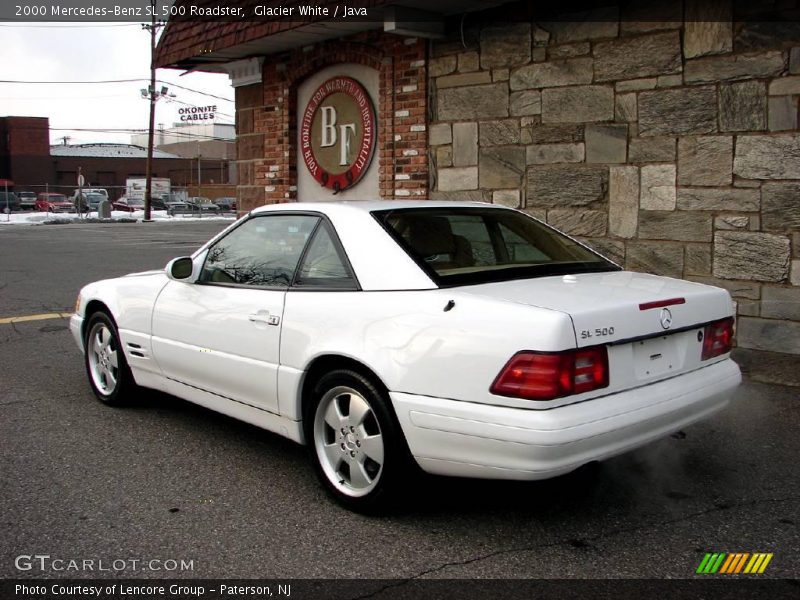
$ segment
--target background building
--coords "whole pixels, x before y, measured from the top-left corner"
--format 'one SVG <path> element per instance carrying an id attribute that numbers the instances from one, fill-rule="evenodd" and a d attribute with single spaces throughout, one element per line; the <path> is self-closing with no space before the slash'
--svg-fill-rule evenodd
<path id="1" fill-rule="evenodd" d="M 347 25 L 330 22 L 169 23 L 155 56 L 158 66 L 228 72 L 236 90 L 238 194 L 242 210 L 265 203 L 350 197 L 475 199 L 518 207 L 581 239 L 628 268 L 711 283 L 729 289 L 738 305 L 738 343 L 745 348 L 800 354 L 800 134 L 797 127 L 800 90 L 800 24 L 771 5 L 769 15 L 749 13 L 761 7 L 719 0 L 700 0 L 683 3 L 631 3 L 573 14 L 587 3 L 563 2 L 559 14 L 543 14 L 534 2 L 513 2 L 478 13 L 468 11 L 501 3 L 436 2 L 438 14 L 402 18 L 402 1 L 378 18 Z M 304 122 L 325 84 L 350 77 L 366 90 L 375 109 L 377 142 L 368 174 L 341 194 L 312 179 L 320 127 Z"/>
<path id="2" fill-rule="evenodd" d="M 145 177 L 147 146 L 129 144 L 99 143 L 68 145 L 50 145 L 49 123 L 47 117 L 0 117 L 0 179 L 12 179 L 16 191 L 55 191 L 71 195 L 76 187 L 77 174 L 79 166 L 88 186 L 107 188 L 114 199 L 124 194 L 126 179 L 130 177 Z M 230 159 L 192 155 L 186 157 L 157 148 L 154 152 L 153 177 L 168 177 L 174 186 L 187 189 L 190 195 L 203 195 L 213 198 L 233 195 L 235 191 L 235 168 L 231 174 Z"/>
<path id="3" fill-rule="evenodd" d="M 154 137 L 154 146 L 160 150 L 186 158 L 194 158 L 201 157 L 211 159 L 234 160 L 236 155 L 235 144 L 235 124 L 212 122 L 214 123 L 190 124 L 176 123 L 172 128 L 157 127 Z M 147 134 L 138 134 L 131 137 L 131 144 L 147 147 Z"/>
<path id="4" fill-rule="evenodd" d="M 8 179 L 25 185 L 33 181 L 41 182 L 53 180 L 54 171 L 49 155 L 49 125 L 48 118 L 8 116 L 0 118 L 0 179 Z"/>

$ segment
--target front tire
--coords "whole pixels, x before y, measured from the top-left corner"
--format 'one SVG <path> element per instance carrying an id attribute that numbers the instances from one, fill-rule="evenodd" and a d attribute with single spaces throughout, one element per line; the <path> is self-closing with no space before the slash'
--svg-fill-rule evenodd
<path id="1" fill-rule="evenodd" d="M 388 396 L 368 379 L 354 371 L 342 369 L 333 371 L 323 376 L 314 388 L 313 401 L 309 403 L 304 423 L 309 453 L 318 476 L 325 488 L 338 502 L 355 511 L 370 513 L 385 507 L 408 473 L 408 454 L 400 428 L 390 407 Z"/>
<path id="2" fill-rule="evenodd" d="M 116 326 L 110 316 L 103 312 L 96 312 L 89 319 L 86 329 L 86 335 L 84 340 L 85 354 L 85 365 L 90 384 L 95 395 L 104 404 L 117 406 L 127 404 L 137 388 L 125 358 Z"/>

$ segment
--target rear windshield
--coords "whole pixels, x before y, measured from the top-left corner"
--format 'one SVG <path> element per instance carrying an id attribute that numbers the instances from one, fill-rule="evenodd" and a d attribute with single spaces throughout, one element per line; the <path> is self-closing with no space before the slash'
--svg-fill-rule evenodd
<path id="1" fill-rule="evenodd" d="M 449 286 L 545 276 L 621 270 L 617 266 L 555 230 L 520 212 L 498 208 L 436 207 L 377 211 L 372 214 L 438 285 Z"/>

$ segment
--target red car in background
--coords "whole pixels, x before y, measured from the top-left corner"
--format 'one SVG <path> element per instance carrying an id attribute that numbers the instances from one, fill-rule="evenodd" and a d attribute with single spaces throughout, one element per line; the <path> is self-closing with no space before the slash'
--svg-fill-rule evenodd
<path id="1" fill-rule="evenodd" d="M 35 208 L 37 211 L 62 213 L 75 211 L 74 205 L 64 194 L 43 192 L 38 194 L 35 204 Z"/>
<path id="2" fill-rule="evenodd" d="M 116 211 L 123 211 L 128 212 L 143 211 L 145 207 L 143 199 L 124 196 L 112 203 L 112 209 Z"/>

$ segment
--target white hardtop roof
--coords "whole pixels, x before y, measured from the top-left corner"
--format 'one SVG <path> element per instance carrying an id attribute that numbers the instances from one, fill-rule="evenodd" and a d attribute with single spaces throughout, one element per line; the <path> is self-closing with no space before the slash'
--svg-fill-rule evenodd
<path id="1" fill-rule="evenodd" d="M 462 207 L 485 208 L 507 208 L 487 203 L 470 201 L 400 200 L 367 200 L 369 201 L 317 202 L 295 202 L 267 205 L 256 208 L 251 212 L 256 213 L 278 210 L 300 211 L 305 210 L 320 212 L 327 214 L 334 212 L 345 212 L 354 211 L 367 212 L 402 209 L 427 208 L 443 208 Z"/>
<path id="2" fill-rule="evenodd" d="M 486 203 L 447 201 L 400 201 L 307 202 L 286 203 L 263 206 L 253 210 L 251 216 L 273 212 L 304 211 L 318 212 L 327 216 L 335 229 L 363 290 L 376 291 L 436 289 L 436 285 L 429 277 L 371 215 L 371 211 L 422 208 L 494 208 L 508 210 L 507 208 Z"/>

